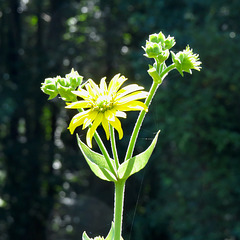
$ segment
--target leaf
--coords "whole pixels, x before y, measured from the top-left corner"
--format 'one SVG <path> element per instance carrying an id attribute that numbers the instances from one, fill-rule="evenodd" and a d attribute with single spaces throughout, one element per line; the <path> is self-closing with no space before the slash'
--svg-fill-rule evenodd
<path id="1" fill-rule="evenodd" d="M 130 176 L 144 168 L 146 165 L 155 147 L 158 137 L 160 131 L 158 131 L 150 146 L 143 152 L 141 154 L 137 155 L 130 159 L 126 161 L 121 164 L 118 170 L 118 175 L 120 179 L 126 179 Z"/>
<path id="2" fill-rule="evenodd" d="M 90 239 L 84 230 L 82 237 L 82 240 L 92 240 L 91 237 Z"/>
<path id="3" fill-rule="evenodd" d="M 112 221 L 112 225 L 110 230 L 106 238 L 104 239 L 107 240 L 114 240 L 114 224 Z M 121 239 L 122 240 L 123 240 L 122 236 Z"/>
<path id="4" fill-rule="evenodd" d="M 110 181 L 117 181 L 116 177 L 114 175 L 111 171 L 104 156 L 92 150 L 80 140 L 79 136 L 77 134 L 77 139 L 79 147 L 85 158 L 89 166 L 93 172 L 96 176 L 103 180 Z"/>
<path id="5" fill-rule="evenodd" d="M 114 240 L 114 224 L 112 221 L 112 225 L 110 230 L 105 240 Z"/>

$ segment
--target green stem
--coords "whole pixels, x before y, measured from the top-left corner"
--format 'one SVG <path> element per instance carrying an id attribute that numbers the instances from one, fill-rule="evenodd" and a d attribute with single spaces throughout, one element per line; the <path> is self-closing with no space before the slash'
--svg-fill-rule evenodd
<path id="1" fill-rule="evenodd" d="M 106 160 L 109 167 L 110 168 L 112 173 L 117 177 L 116 169 L 114 168 L 113 163 L 110 157 L 106 148 L 105 147 L 105 146 L 102 141 L 98 133 L 97 134 L 97 130 L 94 135 L 94 137 L 102 153 Z"/>
<path id="2" fill-rule="evenodd" d="M 96 130 L 94 136 L 94 137 L 102 153 L 106 160 L 109 167 L 110 168 L 112 173 L 117 177 L 117 173 L 115 168 L 114 167 L 113 163 L 105 146 L 101 139 L 101 138 L 97 132 Z M 79 112 L 83 112 L 84 110 L 80 108 L 81 109 L 78 109 Z"/>
<path id="3" fill-rule="evenodd" d="M 128 147 L 127 152 L 125 157 L 125 161 L 131 158 L 133 153 L 136 142 L 138 135 L 139 131 L 143 121 L 146 114 L 146 111 L 142 110 L 139 115 L 136 123 L 132 134 L 131 137 Z M 160 84 L 156 84 L 158 83 L 153 82 L 151 88 L 149 92 L 149 94 L 145 102 L 145 104 L 148 108 L 154 95 L 159 85 Z"/>
<path id="4" fill-rule="evenodd" d="M 119 181 L 115 182 L 115 198 L 114 217 L 114 240 L 121 240 L 122 228 L 123 207 L 124 201 L 124 195 L 125 185 L 125 181 L 121 180 L 117 180 Z"/>
<path id="5" fill-rule="evenodd" d="M 133 154 L 134 149 L 138 135 L 140 129 L 143 121 L 146 114 L 146 111 L 142 110 L 140 113 L 136 123 L 134 127 L 134 129 L 130 139 L 126 155 L 124 161 L 125 161 L 131 158 Z M 148 108 L 150 106 L 152 99 L 154 96 L 156 91 L 160 84 L 156 83 L 153 81 L 149 94 L 145 102 L 145 104 Z M 175 68 L 175 64 L 174 63 L 170 65 L 161 72 L 160 76 L 162 79 L 163 80 L 168 72 L 174 69 Z"/>
<path id="6" fill-rule="evenodd" d="M 160 77 L 164 79 L 167 73 L 174 69 L 175 67 L 175 63 L 173 63 L 167 67 L 161 72 Z"/>
<path id="7" fill-rule="evenodd" d="M 115 138 L 114 129 L 110 124 L 110 138 L 112 151 L 115 162 L 116 169 L 120 168 L 119 167 L 119 160 L 117 150 Z"/>

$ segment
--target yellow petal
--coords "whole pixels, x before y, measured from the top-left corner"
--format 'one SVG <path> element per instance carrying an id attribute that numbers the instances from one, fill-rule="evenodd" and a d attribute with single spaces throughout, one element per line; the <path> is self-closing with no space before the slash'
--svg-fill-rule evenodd
<path id="1" fill-rule="evenodd" d="M 104 117 L 109 121 L 114 121 L 115 119 L 116 110 L 111 109 L 113 110 L 108 110 L 104 112 Z"/>
<path id="2" fill-rule="evenodd" d="M 147 97 L 148 96 L 148 92 L 144 91 L 138 91 L 133 93 L 132 93 L 118 100 L 117 103 L 125 103 L 140 99 L 143 99 Z"/>
<path id="3" fill-rule="evenodd" d="M 87 133 L 87 143 L 89 147 L 92 147 L 92 138 L 97 128 L 102 121 L 103 117 L 103 114 L 101 113 L 99 113 L 95 119 L 92 125 L 89 129 Z"/>
<path id="4" fill-rule="evenodd" d="M 126 118 L 127 114 L 125 112 L 121 111 L 117 111 L 116 114 L 117 118 L 118 117 Z"/>
<path id="5" fill-rule="evenodd" d="M 98 95 L 96 91 L 94 91 L 89 83 L 85 85 L 87 86 L 86 87 L 89 97 L 90 97 L 94 99 L 95 99 L 97 95 Z"/>
<path id="6" fill-rule="evenodd" d="M 77 127 L 83 124 L 84 120 L 88 114 L 89 111 L 84 111 L 86 112 L 82 112 L 75 115 L 72 119 L 69 125 L 68 129 L 70 130 L 71 134 L 73 134 L 73 133 L 76 128 Z"/>
<path id="7" fill-rule="evenodd" d="M 91 79 L 88 80 L 93 90 L 97 92 L 95 93 L 99 93 L 99 89 L 100 90 L 96 83 Z"/>
<path id="8" fill-rule="evenodd" d="M 120 72 L 119 74 L 116 74 L 111 80 L 108 87 L 108 91 L 110 91 L 112 88 L 114 84 L 116 84 L 117 81 L 120 76 Z"/>
<path id="9" fill-rule="evenodd" d="M 107 139 L 108 141 L 110 136 L 109 129 L 109 124 L 105 117 L 103 117 L 102 124 L 102 125 L 104 129 L 106 134 Z"/>
<path id="10" fill-rule="evenodd" d="M 144 89 L 144 88 L 139 86 L 136 84 L 131 84 L 123 88 L 117 92 L 117 97 L 116 95 L 115 99 L 123 98 L 122 97 L 133 92 L 138 91 Z"/>
<path id="11" fill-rule="evenodd" d="M 95 119 L 97 116 L 98 112 L 96 111 L 90 111 L 86 118 L 85 119 L 83 123 L 83 129 L 84 129 L 90 125 Z"/>
<path id="12" fill-rule="evenodd" d="M 101 79 L 100 84 L 100 89 L 102 93 L 105 93 L 107 90 L 107 85 L 105 79 L 107 78 L 105 77 Z"/>
<path id="13" fill-rule="evenodd" d="M 122 85 L 122 84 L 128 79 L 123 76 L 120 77 L 120 74 L 118 74 L 114 76 L 110 82 L 108 89 L 108 90 L 110 94 L 115 94 Z"/>
<path id="14" fill-rule="evenodd" d="M 117 105 L 116 108 L 117 110 L 122 111 L 130 111 L 143 110 L 148 111 L 148 109 L 146 105 L 142 102 L 138 101 L 131 101 L 131 102 L 123 104 Z"/>
<path id="15" fill-rule="evenodd" d="M 117 117 L 115 117 L 115 121 L 110 121 L 109 123 L 117 130 L 119 135 L 119 139 L 122 139 L 123 135 L 123 131 L 121 125 L 121 123 Z"/>
<path id="16" fill-rule="evenodd" d="M 73 109 L 85 108 L 89 108 L 91 107 L 91 103 L 87 102 L 89 101 L 81 100 L 83 101 L 79 101 L 69 104 L 64 108 Z"/>
<path id="17" fill-rule="evenodd" d="M 90 99 L 89 98 L 89 94 L 86 90 L 82 89 L 80 89 L 76 91 L 72 91 L 72 93 L 86 100 Z"/>
<path id="18" fill-rule="evenodd" d="M 92 147 L 92 137 L 90 137 L 90 128 L 89 128 L 86 135 L 86 140 L 87 144 L 91 149 Z"/>

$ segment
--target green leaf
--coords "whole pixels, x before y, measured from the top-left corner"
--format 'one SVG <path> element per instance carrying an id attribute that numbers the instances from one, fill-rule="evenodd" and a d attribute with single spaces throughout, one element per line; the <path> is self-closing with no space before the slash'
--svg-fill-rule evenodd
<path id="1" fill-rule="evenodd" d="M 92 240 L 91 237 L 90 239 L 84 230 L 82 237 L 82 240 Z"/>
<path id="2" fill-rule="evenodd" d="M 112 225 L 110 230 L 106 238 L 104 239 L 107 240 L 114 240 L 114 224 L 112 221 Z M 121 239 L 122 240 L 123 240 L 122 236 Z"/>
<path id="3" fill-rule="evenodd" d="M 85 158 L 89 166 L 93 172 L 96 176 L 103 180 L 110 181 L 117 181 L 116 177 L 114 175 L 111 171 L 104 156 L 92 150 L 80 140 L 79 136 L 77 134 L 77 139 L 79 147 Z"/>
<path id="4" fill-rule="evenodd" d="M 114 240 L 114 224 L 112 221 L 112 225 L 110 230 L 105 240 Z"/>
<path id="5" fill-rule="evenodd" d="M 158 137 L 160 131 L 158 131 L 150 146 L 143 152 L 141 154 L 137 155 L 121 164 L 118 170 L 118 175 L 120 179 L 126 179 L 130 176 L 144 168 L 146 165 L 155 147 Z"/>

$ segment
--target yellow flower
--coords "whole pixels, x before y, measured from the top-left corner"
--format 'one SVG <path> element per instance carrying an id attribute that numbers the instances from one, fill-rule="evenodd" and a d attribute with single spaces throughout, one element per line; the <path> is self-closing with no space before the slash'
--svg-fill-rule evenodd
<path id="1" fill-rule="evenodd" d="M 142 102 L 137 100 L 147 98 L 148 92 L 140 90 L 144 89 L 136 84 L 131 84 L 120 89 L 121 85 L 128 79 L 118 74 L 111 79 L 108 87 L 105 80 L 107 78 L 102 78 L 99 86 L 95 84 L 93 80 L 89 79 L 84 89 L 79 87 L 77 91 L 72 91 L 75 95 L 84 99 L 70 104 L 65 108 L 74 109 L 83 109 L 85 110 L 75 115 L 72 119 L 70 123 L 68 128 L 72 135 L 77 126 L 83 125 L 83 129 L 89 127 L 86 138 L 88 146 L 92 148 L 92 138 L 97 128 L 101 124 L 105 131 L 107 139 L 109 139 L 109 124 L 118 131 L 119 139 L 123 138 L 123 132 L 120 120 L 119 121 L 118 117 L 126 118 L 126 111 L 130 111 L 143 110 L 147 111 L 146 105 Z"/>

